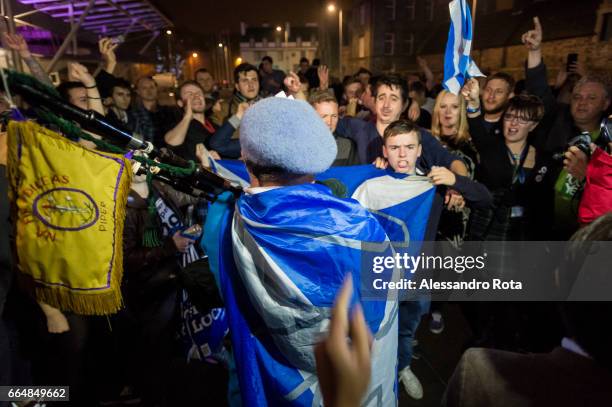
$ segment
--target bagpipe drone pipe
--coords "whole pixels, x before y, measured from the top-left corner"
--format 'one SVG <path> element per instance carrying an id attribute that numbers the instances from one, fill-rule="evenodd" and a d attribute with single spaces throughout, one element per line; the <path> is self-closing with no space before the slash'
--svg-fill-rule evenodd
<path id="1" fill-rule="evenodd" d="M 230 181 L 202 167 L 175 155 L 172 151 L 166 148 L 157 149 L 149 141 L 145 141 L 137 134 L 119 128 L 106 121 L 102 115 L 92 110 L 85 110 L 73 105 L 61 98 L 55 89 L 41 83 L 31 76 L 3 69 L 0 87 L 7 95 L 19 95 L 26 102 L 33 107 L 36 114 L 48 116 L 48 114 L 77 123 L 81 129 L 100 136 L 111 145 L 122 149 L 124 153 L 131 151 L 136 153 L 132 158 L 136 163 L 133 168 L 135 174 L 145 174 L 150 172 L 154 178 L 170 185 L 180 191 L 201 198 L 214 201 L 218 195 L 229 190 L 233 195 L 238 196 L 242 193 L 242 189 L 233 185 Z"/>

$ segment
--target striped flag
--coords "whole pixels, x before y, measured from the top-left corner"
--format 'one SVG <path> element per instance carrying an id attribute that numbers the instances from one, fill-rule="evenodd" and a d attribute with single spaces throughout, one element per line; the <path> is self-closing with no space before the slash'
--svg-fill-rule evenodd
<path id="1" fill-rule="evenodd" d="M 450 19 L 450 26 L 444 61 L 444 80 L 443 85 L 445 89 L 454 94 L 458 94 L 466 79 L 470 77 L 484 76 L 471 58 L 470 56 L 472 41 L 472 23 L 470 9 L 465 0 L 454 0 L 449 3 Z"/>
<path id="2" fill-rule="evenodd" d="M 371 381 L 362 406 L 395 406 L 397 402 L 397 318 L 398 304 L 397 291 L 375 291 L 366 289 L 373 275 L 371 271 L 371 256 L 392 256 L 395 252 L 389 245 L 389 239 L 409 245 L 411 250 L 416 252 L 424 235 L 435 188 L 421 177 L 401 175 L 366 165 L 351 167 L 335 167 L 317 176 L 317 180 L 343 184 L 346 199 L 338 198 L 324 185 L 306 184 L 244 194 L 236 203 L 221 196 L 211 207 L 206 223 L 203 243 L 220 286 L 229 319 L 233 351 L 243 406 L 321 406 L 322 398 L 315 370 L 313 346 L 326 329 L 334 299 L 347 271 L 351 271 L 355 288 L 353 303 L 360 302 L 368 325 L 373 335 Z M 216 172 L 231 176 L 236 183 L 245 183 L 247 175 L 243 162 L 222 160 L 214 163 Z M 396 271 L 390 270 L 389 281 L 397 281 Z"/>

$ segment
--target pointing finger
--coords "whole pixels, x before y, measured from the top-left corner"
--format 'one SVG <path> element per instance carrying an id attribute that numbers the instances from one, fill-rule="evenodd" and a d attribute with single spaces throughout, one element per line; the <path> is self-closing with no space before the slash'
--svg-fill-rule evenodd
<path id="1" fill-rule="evenodd" d="M 539 18 L 537 16 L 533 18 L 534 26 L 536 31 L 541 32 L 542 30 L 541 24 Z"/>

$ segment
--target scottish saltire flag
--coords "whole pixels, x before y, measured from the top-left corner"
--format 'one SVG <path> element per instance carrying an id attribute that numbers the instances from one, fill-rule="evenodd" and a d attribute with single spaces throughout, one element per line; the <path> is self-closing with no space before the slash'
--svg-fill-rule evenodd
<path id="1" fill-rule="evenodd" d="M 372 214 L 355 200 L 337 198 L 326 185 L 310 184 L 279 188 L 263 188 L 244 195 L 238 200 L 230 231 L 233 203 L 218 199 L 209 212 L 205 233 L 211 269 L 216 270 L 229 319 L 232 342 L 243 405 L 321 405 L 322 400 L 316 375 L 313 346 L 326 329 L 334 299 L 346 273 L 350 271 L 358 288 L 371 272 L 371 264 L 364 260 L 370 254 L 388 256 L 394 253 L 382 224 L 386 224 L 393 238 L 403 242 L 419 241 L 423 236 L 433 195 L 431 184 L 420 181 L 415 177 L 400 176 L 368 166 L 334 168 L 318 177 L 323 180 L 333 179 L 343 184 L 348 195 L 358 198 L 372 208 Z M 364 313 L 374 337 L 371 384 L 363 405 L 397 405 L 397 291 L 380 291 L 375 300 L 362 301 Z M 232 166 L 222 161 L 217 163 L 242 180 L 246 173 L 240 165 Z M 353 301 L 359 301 L 362 295 L 361 289 L 356 289 Z M 413 206 L 403 205 L 412 200 Z M 383 199 L 377 200 L 378 191 Z"/>
<path id="2" fill-rule="evenodd" d="M 217 210 L 224 200 L 218 199 L 210 210 L 206 225 L 206 249 L 211 259 L 211 268 L 216 268 L 229 320 L 233 351 L 239 380 L 242 405 L 263 406 L 291 405 L 300 406 L 319 406 L 323 402 L 317 379 L 313 348 L 326 329 L 335 297 L 347 272 L 351 272 L 355 287 L 359 287 L 363 244 L 380 255 L 391 256 L 393 252 L 384 231 L 374 217 L 355 201 L 335 197 L 325 185 L 306 184 L 266 190 L 259 193 L 243 195 L 237 202 L 232 224 L 231 215 L 233 204 L 227 203 L 225 212 Z M 372 348 L 372 380 L 363 405 L 396 405 L 397 345 L 397 292 L 382 291 L 380 300 L 362 302 L 364 314 L 374 337 Z M 355 289 L 353 302 L 359 301 L 360 293 Z"/>
<path id="3" fill-rule="evenodd" d="M 248 173 L 244 162 L 240 160 L 216 160 L 210 159 L 211 169 L 213 172 L 230 181 L 242 187 L 247 187 L 250 182 Z"/>
<path id="4" fill-rule="evenodd" d="M 318 180 L 323 181 L 331 179 L 337 179 L 347 187 L 347 195 L 356 200 L 373 214 L 385 230 L 391 241 L 395 243 L 395 247 L 408 247 L 411 241 L 420 243 L 424 237 L 435 190 L 435 188 L 426 177 L 396 173 L 392 169 L 380 170 L 371 165 L 346 167 L 334 167 L 317 176 Z M 410 247 L 409 253 L 416 253 L 421 246 L 415 245 Z"/>
<path id="5" fill-rule="evenodd" d="M 472 23 L 470 10 L 469 6 L 465 0 L 454 0 L 449 3 L 450 17 L 450 26 L 444 61 L 444 79 L 443 84 L 444 88 L 454 94 L 458 94 L 466 79 L 470 77 L 484 76 L 471 58 L 470 56 L 472 41 Z"/>
<path id="6" fill-rule="evenodd" d="M 375 215 L 387 233 L 391 241 L 396 242 L 421 241 L 424 236 L 426 225 L 422 220 L 428 218 L 435 190 L 427 178 L 396 173 L 390 169 L 386 170 L 380 170 L 371 165 L 344 167 L 333 167 L 315 177 L 318 181 L 337 180 L 346 188 L 345 197 L 350 197 L 358 201 Z M 218 160 L 213 162 L 213 171 L 226 178 L 244 187 L 249 185 L 249 177 L 244 162 L 237 160 Z"/>

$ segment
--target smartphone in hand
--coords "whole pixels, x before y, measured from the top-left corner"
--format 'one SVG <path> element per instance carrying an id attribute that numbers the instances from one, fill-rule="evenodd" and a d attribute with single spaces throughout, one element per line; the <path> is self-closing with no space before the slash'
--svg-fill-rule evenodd
<path id="1" fill-rule="evenodd" d="M 181 231 L 181 236 L 187 238 L 194 240 L 198 239 L 202 234 L 202 229 L 200 225 L 199 224 L 195 224 Z"/>
<path id="2" fill-rule="evenodd" d="M 566 68 L 566 72 L 575 72 L 576 66 L 575 66 L 578 61 L 578 54 L 576 53 L 571 53 L 567 55 Z"/>

